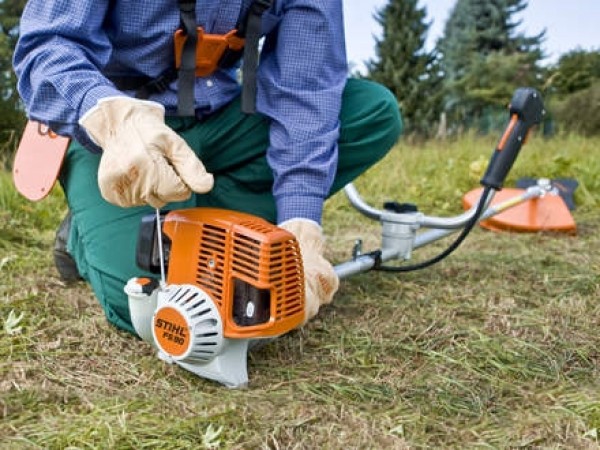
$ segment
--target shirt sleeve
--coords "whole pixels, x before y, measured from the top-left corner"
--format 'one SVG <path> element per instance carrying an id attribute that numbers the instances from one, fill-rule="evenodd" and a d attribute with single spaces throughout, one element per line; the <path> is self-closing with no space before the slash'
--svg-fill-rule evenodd
<path id="1" fill-rule="evenodd" d="M 102 97 L 122 95 L 101 73 L 101 68 L 108 62 L 112 50 L 109 41 L 102 28 L 109 4 L 109 0 L 66 0 L 60 1 L 30 0 L 25 7 L 20 24 L 20 37 L 13 56 L 13 65 L 18 78 L 18 90 L 25 104 L 28 116 L 32 119 L 48 124 L 52 130 L 60 134 L 74 137 L 88 147 L 92 147 L 86 133 L 77 125 L 78 119 Z"/>
<path id="2" fill-rule="evenodd" d="M 281 13 L 281 19 L 276 29 L 265 39 L 258 76 L 257 110 L 271 119 L 270 140 L 267 157 L 274 174 L 273 193 L 277 204 L 278 223 L 294 218 L 306 218 L 320 223 L 324 201 L 329 193 L 335 174 L 338 154 L 339 120 L 342 95 L 347 76 L 347 64 L 344 38 L 342 0 L 291 0 L 281 2 L 281 10 L 270 13 Z"/>

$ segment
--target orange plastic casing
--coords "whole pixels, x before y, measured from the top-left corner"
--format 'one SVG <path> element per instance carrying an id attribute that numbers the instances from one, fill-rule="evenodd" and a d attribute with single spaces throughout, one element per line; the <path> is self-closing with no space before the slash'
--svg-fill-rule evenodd
<path id="1" fill-rule="evenodd" d="M 224 336 L 230 338 L 249 338 L 281 335 L 299 326 L 304 321 L 304 274 L 299 245 L 292 234 L 260 218 L 247 214 L 223 209 L 209 208 L 193 208 L 173 211 L 166 215 L 163 227 L 164 233 L 171 241 L 167 279 L 168 284 L 193 284 L 209 294 L 219 309 L 222 317 Z M 262 290 L 268 290 L 270 294 L 270 318 L 266 322 L 248 326 L 240 326 L 233 320 L 234 283 L 236 279 Z"/>

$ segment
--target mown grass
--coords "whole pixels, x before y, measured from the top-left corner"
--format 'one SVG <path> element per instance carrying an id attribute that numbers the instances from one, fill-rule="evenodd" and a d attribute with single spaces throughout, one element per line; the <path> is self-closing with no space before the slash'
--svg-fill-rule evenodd
<path id="1" fill-rule="evenodd" d="M 597 448 L 600 429 L 600 186 L 600 140 L 585 140 L 574 136 L 549 140 L 533 139 L 518 160 L 506 185 L 523 176 L 574 177 L 581 183 L 576 195 L 578 236 L 551 234 L 498 234 L 476 229 L 459 250 L 442 263 L 422 271 L 399 275 L 370 272 L 344 280 L 333 304 L 322 309 L 316 320 L 250 355 L 250 388 L 231 391 L 156 360 L 149 346 L 109 327 L 86 284 L 63 285 L 52 266 L 51 249 L 54 231 L 66 209 L 59 189 L 39 205 L 25 202 L 13 190 L 8 173 L 0 173 L 0 448 L 142 448 L 298 448 L 359 449 L 446 448 Z M 469 135 L 457 141 L 430 142 L 417 146 L 402 144 L 356 183 L 364 197 L 375 206 L 388 199 L 416 202 L 427 213 L 444 215 L 459 213 L 462 194 L 476 186 L 496 139 Z M 362 237 L 368 250 L 379 245 L 379 226 L 355 213 L 340 193 L 328 202 L 325 221 L 329 242 L 329 256 L 337 262 L 348 260 L 354 239 Z M 415 251 L 415 262 L 442 249 L 443 241 Z M 11 326 L 8 318 L 23 317 Z"/>

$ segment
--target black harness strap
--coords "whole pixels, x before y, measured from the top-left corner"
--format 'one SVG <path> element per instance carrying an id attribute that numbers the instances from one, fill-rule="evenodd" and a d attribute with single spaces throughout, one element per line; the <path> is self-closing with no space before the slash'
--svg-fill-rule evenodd
<path id="1" fill-rule="evenodd" d="M 194 105 L 195 101 L 194 89 L 195 85 L 196 53 L 197 37 L 196 14 L 196 0 L 178 0 L 180 11 L 181 27 L 186 37 L 181 56 L 181 62 L 178 73 L 178 116 L 195 116 L 195 111 Z"/>
<path id="2" fill-rule="evenodd" d="M 245 23 L 245 27 L 241 31 L 245 36 L 245 42 L 242 67 L 242 85 L 241 108 L 243 113 L 252 114 L 256 112 L 256 103 L 257 83 L 256 76 L 259 59 L 259 41 L 261 36 L 262 20 L 262 15 L 272 5 L 272 0 L 255 0 L 251 6 Z"/>
<path id="3" fill-rule="evenodd" d="M 133 75 L 124 76 L 110 77 L 111 82 L 120 90 L 125 91 L 129 91 L 136 90 L 135 97 L 139 99 L 147 99 L 153 94 L 161 93 L 166 91 L 171 83 L 177 79 L 178 72 L 175 68 L 171 68 L 156 78 L 141 75 L 137 76 Z"/>

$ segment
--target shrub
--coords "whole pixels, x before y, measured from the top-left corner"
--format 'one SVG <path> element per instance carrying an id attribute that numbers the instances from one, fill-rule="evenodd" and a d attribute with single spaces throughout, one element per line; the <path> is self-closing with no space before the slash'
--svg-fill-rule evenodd
<path id="1" fill-rule="evenodd" d="M 596 136 L 600 135 L 600 81 L 597 81 L 587 89 L 581 90 L 570 95 L 564 100 L 556 104 L 554 112 L 557 124 L 561 131 L 580 134 L 586 136 Z"/>

